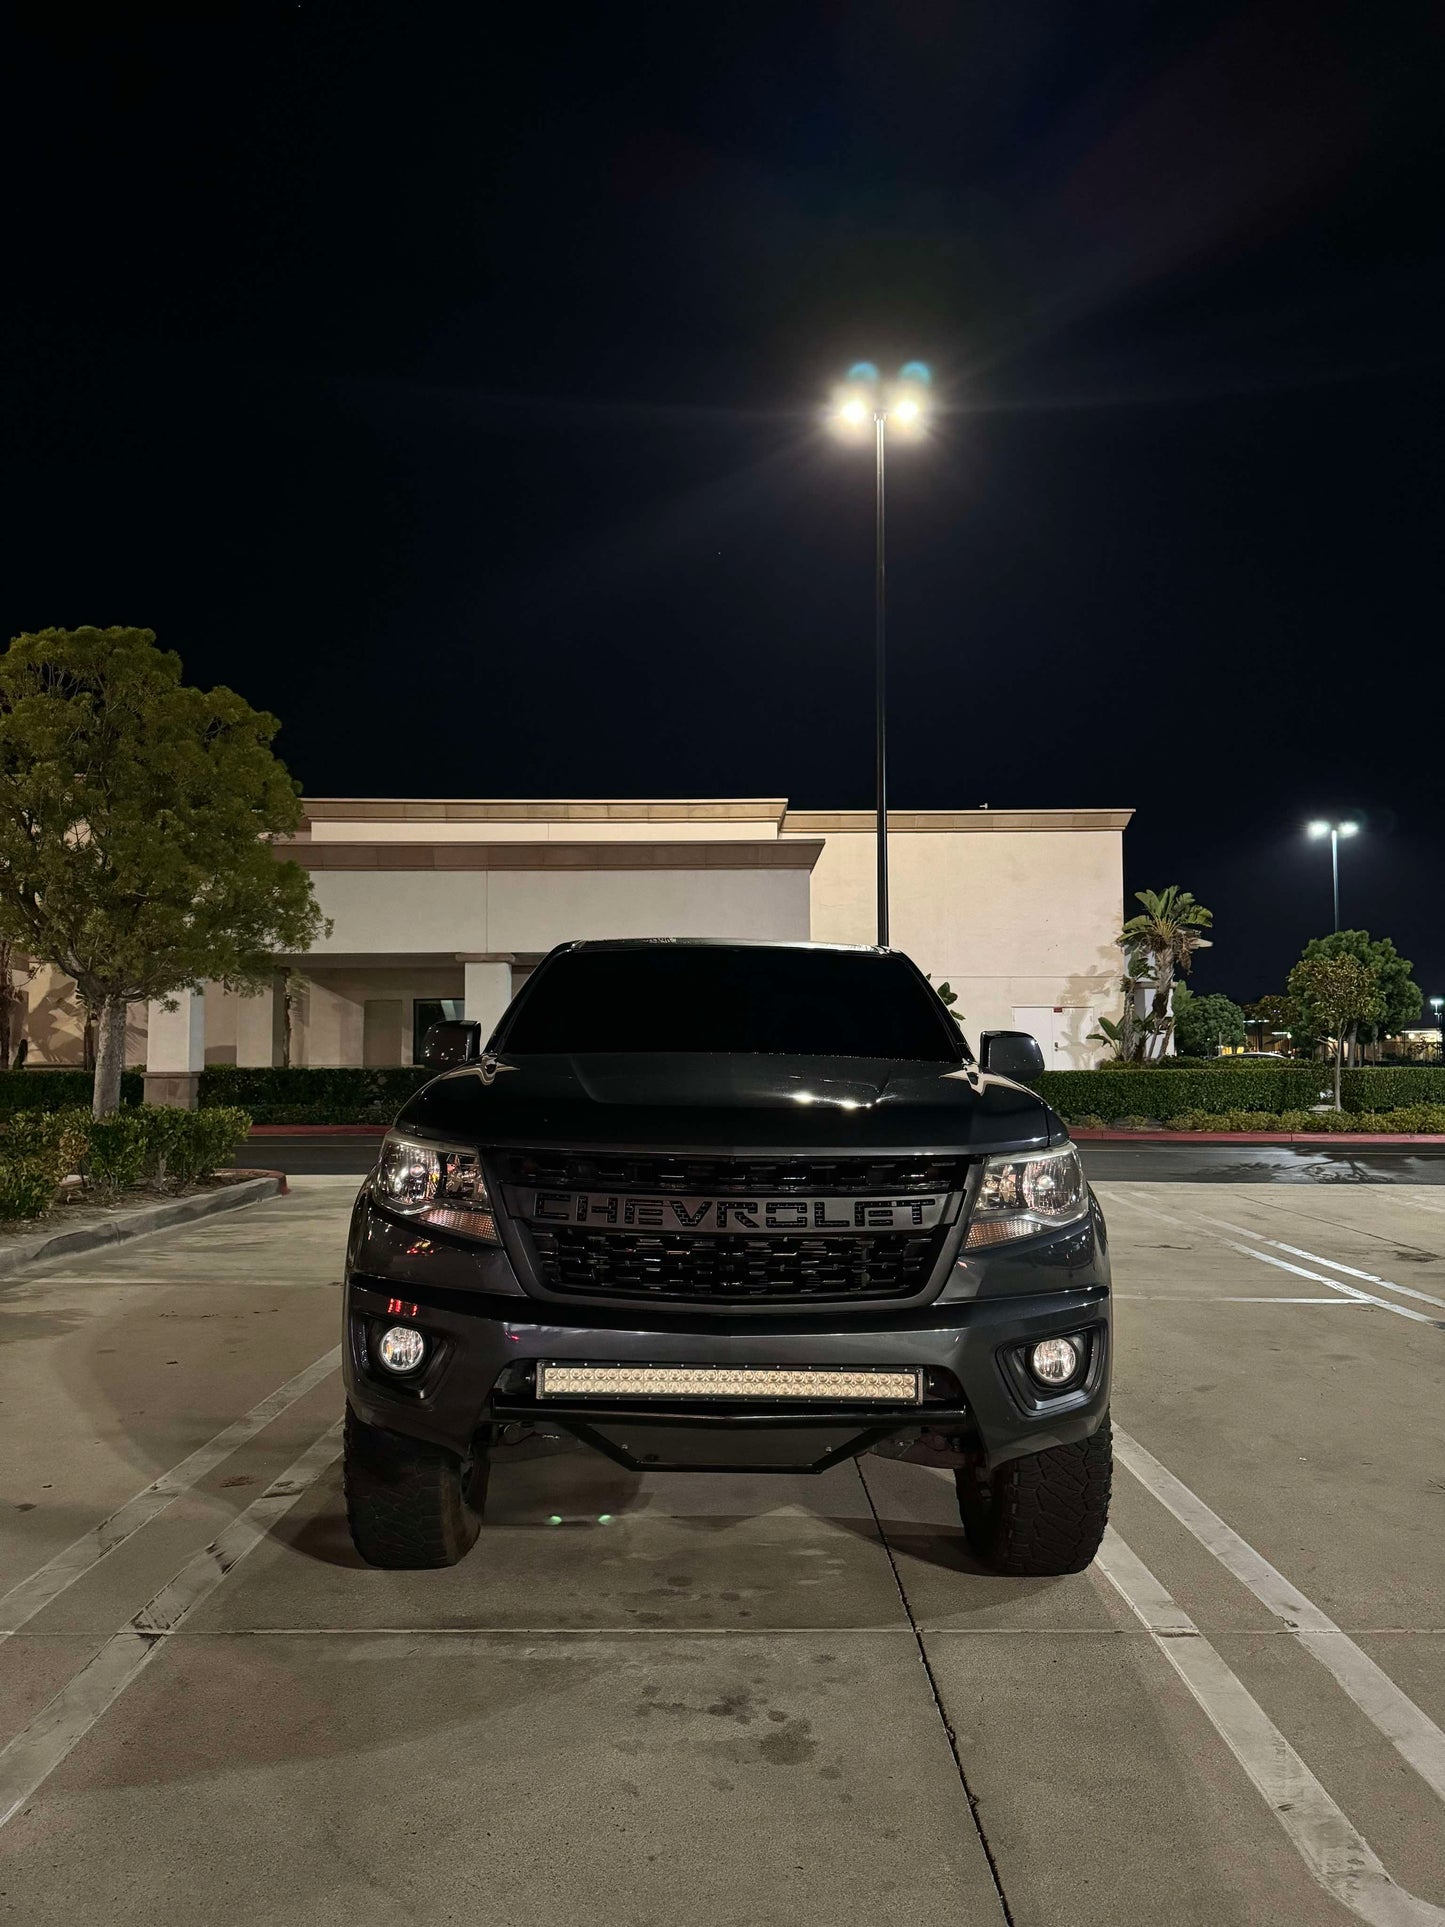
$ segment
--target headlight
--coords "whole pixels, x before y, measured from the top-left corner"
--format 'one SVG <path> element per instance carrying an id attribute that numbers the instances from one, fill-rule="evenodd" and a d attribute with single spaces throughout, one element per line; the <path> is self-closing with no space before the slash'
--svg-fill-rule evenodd
<path id="1" fill-rule="evenodd" d="M 989 1158 L 971 1219 L 965 1249 L 991 1245 L 1057 1228 L 1082 1218 L 1088 1210 L 1088 1191 L 1076 1149 L 1071 1143 L 1060 1149 L 1030 1156 L 1006 1156 Z"/>
<path id="2" fill-rule="evenodd" d="M 412 1218 L 486 1242 L 499 1242 L 495 1217 L 476 1149 L 420 1142 L 394 1131 L 387 1133 L 372 1181 L 373 1194 L 388 1208 Z"/>

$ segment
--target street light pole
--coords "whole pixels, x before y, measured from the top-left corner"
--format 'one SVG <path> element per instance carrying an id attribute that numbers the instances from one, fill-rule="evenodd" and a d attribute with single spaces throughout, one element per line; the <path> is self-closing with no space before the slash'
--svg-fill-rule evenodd
<path id="1" fill-rule="evenodd" d="M 1338 857 L 1339 835 L 1338 827 L 1332 825 L 1330 829 L 1332 872 L 1333 908 L 1333 932 L 1338 934 L 1340 926 L 1339 891 L 1339 872 Z"/>
<path id="2" fill-rule="evenodd" d="M 886 948 L 889 941 L 886 704 L 886 553 L 885 549 L 886 411 L 881 405 L 874 410 L 876 462 L 875 571 L 875 657 L 877 869 L 877 944 Z"/>
<path id="3" fill-rule="evenodd" d="M 1339 861 L 1339 842 L 1341 837 L 1349 837 L 1357 833 L 1359 826 L 1354 820 L 1338 823 L 1316 820 L 1307 825 L 1310 837 L 1318 837 L 1328 834 L 1330 839 L 1331 855 L 1333 917 L 1333 930 L 1338 935 L 1340 928 Z"/>

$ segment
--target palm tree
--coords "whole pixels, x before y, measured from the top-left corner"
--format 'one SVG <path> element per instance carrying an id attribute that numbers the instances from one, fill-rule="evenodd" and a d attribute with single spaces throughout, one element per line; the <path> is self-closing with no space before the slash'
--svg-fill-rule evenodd
<path id="1" fill-rule="evenodd" d="M 1171 885 L 1162 892 L 1140 891 L 1135 896 L 1145 909 L 1126 923 L 1118 941 L 1127 954 L 1143 952 L 1152 964 L 1153 982 L 1146 1056 L 1164 1056 L 1173 1028 L 1171 994 L 1175 979 L 1189 976 L 1195 951 L 1211 945 L 1199 932 L 1212 926 L 1212 912 L 1196 902 L 1191 893 Z"/>

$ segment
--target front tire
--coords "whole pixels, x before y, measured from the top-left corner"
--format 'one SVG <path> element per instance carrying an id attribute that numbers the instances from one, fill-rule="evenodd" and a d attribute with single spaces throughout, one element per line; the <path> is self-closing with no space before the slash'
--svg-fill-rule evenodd
<path id="1" fill-rule="evenodd" d="M 960 1512 L 971 1551 L 991 1571 L 1008 1577 L 1054 1576 L 1083 1571 L 1096 1556 L 1107 1523 L 1112 1479 L 1112 1444 L 1108 1413 L 1091 1437 L 1006 1463 L 990 1474 L 981 1467 L 967 1466 L 955 1471 Z"/>
<path id="2" fill-rule="evenodd" d="M 345 1420 L 343 1462 L 348 1521 L 356 1550 L 370 1565 L 391 1569 L 432 1569 L 458 1564 L 478 1538 L 485 1498 L 487 1467 L 485 1447 L 479 1443 L 473 1457 L 466 1462 L 441 1447 L 381 1428 L 362 1420 L 348 1405 Z"/>

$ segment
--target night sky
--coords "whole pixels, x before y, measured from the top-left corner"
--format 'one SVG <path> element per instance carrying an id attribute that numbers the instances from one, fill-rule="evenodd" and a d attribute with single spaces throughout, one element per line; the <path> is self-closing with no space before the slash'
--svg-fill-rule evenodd
<path id="1" fill-rule="evenodd" d="M 1217 913 L 1195 986 L 1249 998 L 1271 989 L 1330 916 L 1327 850 L 1302 838 L 1309 816 L 1350 812 L 1366 829 L 1344 853 L 1344 920 L 1396 938 L 1427 994 L 1443 991 L 1441 536 L 1445 25 L 1424 5 L 1080 5 L 1077 0 L 524 8 L 213 4 L 22 8 L 2 61 L 7 168 L 3 612 L 6 631 L 90 622 L 150 625 L 200 682 L 224 681 L 283 718 L 279 751 L 312 794 L 788 796 L 800 806 L 868 806 L 873 782 L 870 459 L 823 432 L 821 405 L 854 359 L 932 364 L 940 406 L 933 439 L 892 461 L 892 799 L 897 807 L 1136 806 L 1126 845 L 1129 887 L 1185 884 Z"/>

